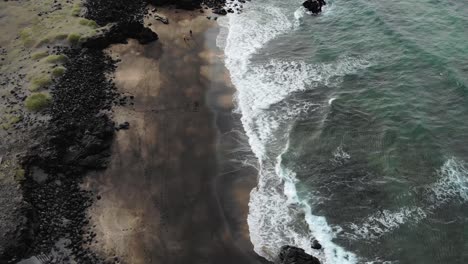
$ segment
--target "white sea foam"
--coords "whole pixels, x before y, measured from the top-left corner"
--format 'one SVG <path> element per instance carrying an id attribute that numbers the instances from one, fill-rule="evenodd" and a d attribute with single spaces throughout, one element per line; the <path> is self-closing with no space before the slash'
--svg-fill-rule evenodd
<path id="1" fill-rule="evenodd" d="M 333 156 L 332 161 L 333 162 L 337 164 L 342 164 L 349 160 L 352 157 L 346 152 L 345 152 L 342 146 L 338 146 L 336 150 L 333 152 Z"/>
<path id="2" fill-rule="evenodd" d="M 237 109 L 242 115 L 241 119 L 253 151 L 259 160 L 260 168 L 258 186 L 251 193 L 248 221 L 251 240 L 257 253 L 271 260 L 275 259 L 282 245 L 292 245 L 300 247 L 317 256 L 325 263 L 356 263 L 356 257 L 332 242 L 335 233 L 323 217 L 313 215 L 310 207 L 297 196 L 296 181 L 294 174 L 281 166 L 281 154 L 287 148 L 288 134 L 294 120 L 305 113 L 309 113 L 326 106 L 326 102 L 320 103 L 313 103 L 306 101 L 298 101 L 288 104 L 271 108 L 272 104 L 281 103 L 294 92 L 319 85 L 334 85 L 340 81 L 340 77 L 369 65 L 366 59 L 346 58 L 327 64 L 312 65 L 301 62 L 274 60 L 264 63 L 251 63 L 251 57 L 269 41 L 284 33 L 293 30 L 294 26 L 283 9 L 253 2 L 248 4 L 241 15 L 231 16 L 217 20 L 223 28 L 218 38 L 218 45 L 224 49 L 226 65 L 230 72 L 232 80 L 238 91 L 236 97 Z M 320 251 L 311 249 L 311 241 L 314 237 L 320 240 L 325 249 Z"/>
<path id="3" fill-rule="evenodd" d="M 436 183 L 429 187 L 427 192 L 431 203 L 430 209 L 435 209 L 451 201 L 466 202 L 468 201 L 468 167 L 466 163 L 456 158 L 452 157 L 446 161 L 442 167 L 438 170 L 439 179 Z"/>
<path id="4" fill-rule="evenodd" d="M 366 218 L 363 222 L 350 224 L 353 234 L 349 234 L 349 238 L 358 239 L 376 239 L 398 228 L 403 224 L 409 223 L 416 224 L 427 217 L 433 211 L 450 202 L 468 202 L 468 170 L 465 162 L 452 157 L 447 160 L 437 172 L 438 180 L 434 183 L 427 186 L 424 193 L 425 201 L 419 206 L 407 207 L 401 208 L 397 211 L 383 210 L 376 213 Z"/>
<path id="5" fill-rule="evenodd" d="M 396 211 L 384 210 L 379 211 L 372 215 L 367 218 L 364 222 L 357 224 L 352 224 L 350 226 L 353 230 L 353 234 L 349 235 L 349 238 L 358 239 L 375 239 L 380 237 L 386 233 L 390 232 L 398 228 L 403 224 L 409 221 L 416 223 L 423 219 L 427 217 L 426 213 L 422 208 L 418 207 L 403 207 Z"/>
<path id="6" fill-rule="evenodd" d="M 300 61 L 271 60 L 267 62 L 257 63 L 251 61 L 252 56 L 269 42 L 280 35 L 298 28 L 303 20 L 304 12 L 299 8 L 291 15 L 281 8 L 253 2 L 245 5 L 244 13 L 238 15 L 225 17 L 218 20 L 222 28 L 217 41 L 218 46 L 225 50 L 225 63 L 230 72 L 233 83 L 238 89 L 236 97 L 237 109 L 242 115 L 242 122 L 252 150 L 260 162 L 258 187 L 251 191 L 248 220 L 251 239 L 257 253 L 271 260 L 275 258 L 282 245 L 294 245 L 305 249 L 308 253 L 312 253 L 328 264 L 357 263 L 357 257 L 334 243 L 333 239 L 338 232 L 339 227 L 331 227 L 324 217 L 314 215 L 311 207 L 298 197 L 296 186 L 297 181 L 294 173 L 281 165 L 281 155 L 287 147 L 289 130 L 294 120 L 305 113 L 309 113 L 331 105 L 334 98 L 322 104 L 314 104 L 306 101 L 298 102 L 279 108 L 271 108 L 272 105 L 283 101 L 293 93 L 319 85 L 332 86 L 339 84 L 343 76 L 370 66 L 370 58 L 343 57 L 336 61 L 325 64 L 310 64 Z M 449 159 L 439 171 L 440 180 L 427 188 L 428 203 L 419 206 L 405 207 L 395 211 L 383 210 L 371 215 L 359 223 L 351 225 L 353 232 L 350 236 L 361 239 L 377 238 L 396 229 L 403 224 L 409 222 L 416 223 L 427 217 L 427 212 L 455 199 L 468 201 L 467 167 L 455 159 Z M 335 159 L 345 161 L 351 157 L 342 149 L 337 149 L 334 154 Z M 325 248 L 319 251 L 311 249 L 311 239 L 316 237 Z M 333 13 L 334 5 L 329 5 L 323 12 L 324 19 Z"/>
<path id="7" fill-rule="evenodd" d="M 294 23 L 294 27 L 297 28 L 302 24 L 305 13 L 306 15 L 306 10 L 305 8 L 301 6 L 294 12 L 294 16 L 295 20 Z"/>

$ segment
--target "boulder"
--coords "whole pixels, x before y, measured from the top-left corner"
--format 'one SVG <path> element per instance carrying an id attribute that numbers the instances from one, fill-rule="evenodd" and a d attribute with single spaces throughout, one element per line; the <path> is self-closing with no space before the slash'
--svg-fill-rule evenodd
<path id="1" fill-rule="evenodd" d="M 214 14 L 221 15 L 226 15 L 227 13 L 227 12 L 224 8 L 220 8 L 218 9 L 214 9 L 213 12 Z"/>
<path id="2" fill-rule="evenodd" d="M 120 124 L 119 124 L 118 128 L 120 131 L 120 129 L 124 130 L 129 129 L 130 125 L 129 122 L 125 122 Z"/>
<path id="3" fill-rule="evenodd" d="M 179 9 L 192 10 L 197 9 L 201 7 L 201 0 L 149 0 L 150 3 L 156 6 L 162 6 L 173 5 L 177 8 Z"/>
<path id="4" fill-rule="evenodd" d="M 313 240 L 311 248 L 314 249 L 318 249 L 316 250 L 322 249 L 322 245 L 316 240 Z"/>
<path id="5" fill-rule="evenodd" d="M 317 258 L 310 255 L 306 253 L 303 249 L 291 246 L 283 246 L 281 249 L 279 256 L 280 264 L 320 264 L 320 262 Z"/>
<path id="6" fill-rule="evenodd" d="M 314 14 L 317 14 L 321 12 L 324 5 L 326 5 L 326 2 L 323 0 L 308 0 L 304 2 L 303 5 L 306 9 Z"/>

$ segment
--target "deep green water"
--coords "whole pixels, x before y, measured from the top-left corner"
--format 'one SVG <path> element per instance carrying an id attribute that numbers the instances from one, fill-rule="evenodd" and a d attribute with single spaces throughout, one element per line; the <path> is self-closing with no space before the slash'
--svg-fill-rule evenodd
<path id="1" fill-rule="evenodd" d="M 231 21 L 226 50 L 228 67 L 239 90 L 239 106 L 250 142 L 262 165 L 259 190 L 252 193 L 249 222 L 254 244 L 258 253 L 263 250 L 259 244 L 272 250 L 282 243 L 292 243 L 304 247 L 307 243 L 288 233 L 287 229 L 307 239 L 313 237 L 326 239 L 325 229 L 311 230 L 310 225 L 319 225 L 311 215 L 324 217 L 334 236 L 329 247 L 340 247 L 356 256 L 355 262 L 332 252 L 311 251 L 331 263 L 363 263 L 373 261 L 377 263 L 468 263 L 468 135 L 468 2 L 459 0 L 357 1 L 334 0 L 330 2 L 322 15 L 311 16 L 298 9 L 300 3 L 296 1 L 259 1 L 247 6 L 244 18 L 253 22 Z M 246 23 L 255 32 L 236 38 L 237 44 L 244 38 L 250 47 L 256 38 L 261 44 L 246 58 L 230 53 L 230 37 L 237 33 L 235 23 Z M 289 196 L 288 209 L 280 202 L 281 190 Z M 240 62 L 247 61 L 245 71 L 236 71 L 234 66 Z M 290 221 L 279 228 L 271 228 L 267 226 Z M 292 220 L 277 211 L 292 210 L 286 215 L 297 219 Z M 266 22 L 279 14 L 281 18 L 273 23 Z M 309 218 L 309 228 L 304 227 L 304 218 Z M 256 209 L 261 203 L 270 209 Z M 288 182 L 292 182 L 295 188 L 287 189 Z M 298 206 L 307 212 L 297 214 Z M 274 9 L 260 8 L 261 4 L 270 6 Z M 267 239 L 282 240 L 271 244 Z M 277 231 L 278 236 L 266 234 Z M 269 33 L 271 38 L 261 37 Z"/>

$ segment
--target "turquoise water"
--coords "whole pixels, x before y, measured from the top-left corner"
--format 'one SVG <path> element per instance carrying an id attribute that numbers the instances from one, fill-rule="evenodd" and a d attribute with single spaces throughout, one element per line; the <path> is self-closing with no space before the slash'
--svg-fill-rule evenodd
<path id="1" fill-rule="evenodd" d="M 244 15 L 220 23 L 228 29 L 221 36 L 220 46 L 225 48 L 227 66 L 239 91 L 237 100 L 250 143 L 261 164 L 259 188 L 253 191 L 250 206 L 249 225 L 253 244 L 258 253 L 272 259 L 280 244 L 293 244 L 303 247 L 327 263 L 468 263 L 468 69 L 468 2 L 457 0 L 448 1 L 422 0 L 396 1 L 353 1 L 335 0 L 318 16 L 309 16 L 300 7 L 301 1 L 257 1 L 246 6 Z M 316 238 L 326 247 L 323 251 L 311 250 L 309 241 Z"/>
<path id="2" fill-rule="evenodd" d="M 468 204 L 466 199 L 468 171 L 461 167 L 468 160 L 467 137 L 468 100 L 466 83 L 468 75 L 468 32 L 468 3 L 435 1 L 380 1 L 344 3 L 337 1 L 333 5 L 341 17 L 311 26 L 310 39 L 320 39 L 315 52 L 309 59 L 314 62 L 334 60 L 345 54 L 370 57 L 372 66 L 351 75 L 344 76 L 342 82 L 330 92 L 336 97 L 322 125 L 309 123 L 307 119 L 295 123 L 290 135 L 291 144 L 284 156 L 291 157 L 284 164 L 296 169 L 302 196 L 308 197 L 309 189 L 319 193 L 309 201 L 317 214 L 326 216 L 330 224 L 336 224 L 345 229 L 338 236 L 338 240 L 350 250 L 367 259 L 378 259 L 403 263 L 468 263 Z M 336 162 L 329 155 L 341 147 L 350 157 Z M 457 179 L 450 179 L 446 172 L 440 169 L 455 170 Z M 324 201 L 317 202 L 317 196 L 323 197 Z M 444 181 L 446 185 L 439 187 L 439 181 Z M 309 133 L 318 128 L 317 134 Z M 362 227 L 367 224 L 375 229 Z"/>

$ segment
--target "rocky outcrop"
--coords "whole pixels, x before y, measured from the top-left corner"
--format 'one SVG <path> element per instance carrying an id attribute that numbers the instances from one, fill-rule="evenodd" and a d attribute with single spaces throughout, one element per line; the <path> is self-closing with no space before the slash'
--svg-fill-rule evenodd
<path id="1" fill-rule="evenodd" d="M 322 245 L 317 241 L 319 240 L 314 240 L 313 239 L 312 244 L 311 248 L 313 249 L 317 249 L 318 250 L 322 249 Z"/>
<path id="2" fill-rule="evenodd" d="M 314 14 L 318 14 L 318 13 L 322 12 L 322 7 L 326 5 L 326 4 L 325 0 L 308 0 L 304 2 L 303 5 L 306 9 Z"/>
<path id="3" fill-rule="evenodd" d="M 104 26 L 110 24 L 112 25 L 108 31 L 104 34 L 98 35 L 87 40 L 83 45 L 90 48 L 103 49 L 114 43 L 126 43 L 127 38 L 132 38 L 138 40 L 140 44 L 146 44 L 158 39 L 158 35 L 149 28 L 144 26 L 143 21 L 147 1 L 143 0 L 126 1 L 122 0 L 102 0 L 98 1 L 86 1 L 84 6 L 88 9 L 84 17 L 96 21 L 100 26 Z"/>
<path id="4" fill-rule="evenodd" d="M 38 143 L 30 147 L 29 151 L 22 159 L 22 164 L 26 171 L 26 178 L 22 184 L 23 197 L 28 206 L 26 214 L 28 219 L 23 224 L 22 238 L 0 258 L 0 263 L 15 263 L 23 258 L 43 253 L 48 254 L 60 239 L 67 238 L 69 255 L 56 256 L 55 263 L 67 263 L 64 258 L 71 258 L 80 263 L 102 263 L 101 259 L 85 248 L 86 244 L 92 242 L 95 234 L 86 229 L 88 222 L 85 210 L 92 204 L 93 196 L 90 192 L 81 190 L 82 177 L 86 171 L 106 168 L 115 126 L 103 111 L 110 109 L 119 97 L 113 84 L 106 76 L 115 69 L 113 60 L 101 50 L 83 48 L 59 50 L 69 58 L 64 66 L 68 69 L 51 91 L 53 101 L 47 112 L 50 118 L 43 134 L 38 136 Z"/>
<path id="5" fill-rule="evenodd" d="M 225 0 L 148 0 L 149 3 L 154 5 L 157 6 L 166 6 L 170 5 L 175 7 L 179 9 L 190 10 L 201 8 L 202 4 L 205 6 L 212 8 L 223 8 L 226 2 Z"/>
<path id="6" fill-rule="evenodd" d="M 21 190 L 19 190 L 16 184 L 12 183 L 0 182 L 0 239 L 0 263 L 5 263 L 7 258 L 9 260 L 11 249 L 13 248 L 26 249 L 27 245 L 24 240 L 20 239 L 27 233 L 26 224 L 27 220 L 21 209 L 23 208 Z M 21 245 L 17 243 L 20 241 Z"/>
<path id="7" fill-rule="evenodd" d="M 96 235 L 87 228 L 88 222 L 86 210 L 94 200 L 93 194 L 80 188 L 84 173 L 90 170 L 97 170 L 106 168 L 115 129 L 115 125 L 107 115 L 113 104 L 125 104 L 129 97 L 122 97 L 117 93 L 113 83 L 108 77 L 115 70 L 115 62 L 102 50 L 110 44 L 124 42 L 128 38 L 136 38 L 141 44 L 157 39 L 157 35 L 143 25 L 144 10 L 146 2 L 142 0 L 127 1 L 121 0 L 85 1 L 87 9 L 86 18 L 94 20 L 101 25 L 112 23 L 113 26 L 101 36 L 88 40 L 78 47 L 68 48 L 55 48 L 50 51 L 66 55 L 65 74 L 49 89 L 53 100 L 49 108 L 43 112 L 50 118 L 32 137 L 37 143 L 31 145 L 26 155 L 21 158 L 22 166 L 25 170 L 25 179 L 22 183 L 22 192 L 26 206 L 24 210 L 25 219 L 17 218 L 18 228 L 17 234 L 11 234 L 18 238 L 11 246 L 0 248 L 0 263 L 14 263 L 34 255 L 39 256 L 43 254 L 51 259 L 50 263 L 68 263 L 70 259 L 78 263 L 104 263 L 101 258 L 88 249 L 87 245 L 93 242 Z M 63 248 L 67 253 L 47 256 L 64 237 L 67 243 Z"/>
<path id="8" fill-rule="evenodd" d="M 156 6 L 163 6 L 172 5 L 179 9 L 192 10 L 197 9 L 201 7 L 202 0 L 149 0 L 150 3 Z"/>
<path id="9" fill-rule="evenodd" d="M 281 249 L 279 256 L 280 264 L 320 264 L 320 261 L 316 258 L 306 253 L 303 249 L 291 246 L 283 246 Z"/>
<path id="10" fill-rule="evenodd" d="M 143 24 L 139 22 L 134 21 L 128 23 L 116 24 L 112 25 L 106 34 L 98 35 L 89 39 L 83 43 L 83 46 L 88 48 L 101 49 L 107 48 L 109 45 L 117 43 L 126 43 L 128 38 L 132 38 L 137 40 L 141 44 L 147 44 L 154 41 L 158 40 L 158 35 L 150 29 L 143 26 Z"/>

